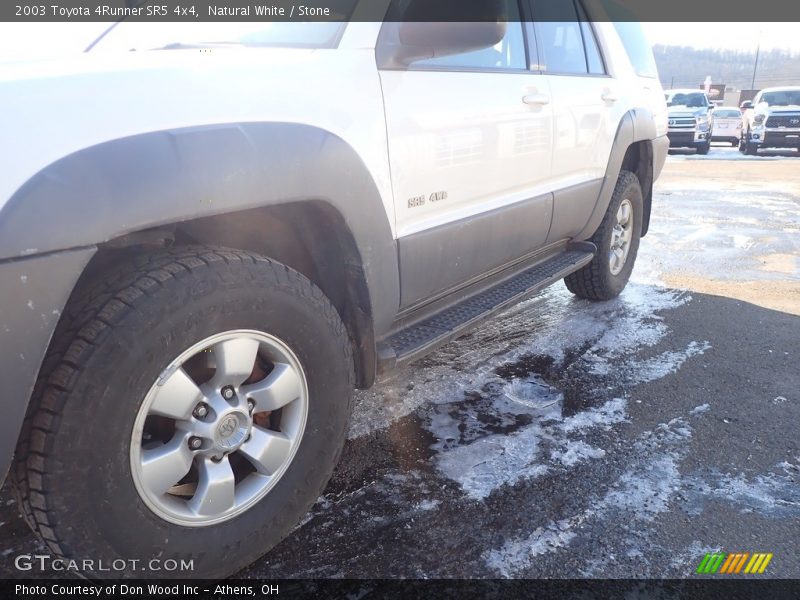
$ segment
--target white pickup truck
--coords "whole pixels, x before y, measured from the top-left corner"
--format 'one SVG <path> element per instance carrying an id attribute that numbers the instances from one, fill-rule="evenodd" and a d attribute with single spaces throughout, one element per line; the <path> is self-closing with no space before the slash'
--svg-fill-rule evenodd
<path id="1" fill-rule="evenodd" d="M 765 88 L 756 95 L 752 102 L 747 101 L 742 104 L 743 116 L 743 132 L 739 146 L 741 152 L 750 155 L 756 155 L 759 149 L 767 148 L 800 150 L 800 86 Z"/>
<path id="2" fill-rule="evenodd" d="M 244 567 L 288 535 L 324 489 L 344 445 L 353 392 L 461 334 L 492 314 L 560 279 L 578 296 L 599 302 L 615 297 L 625 288 L 650 219 L 652 190 L 668 152 L 666 105 L 649 46 L 636 23 L 615 23 L 564 0 L 451 2 L 453 10 L 495 11 L 493 19 L 446 23 L 409 21 L 289 24 L 150 25 L 121 22 L 78 58 L 0 65 L 0 376 L 4 414 L 0 431 L 0 472 L 9 474 L 26 520 L 57 556 L 125 565 L 113 575 L 148 576 L 152 557 L 193 560 L 193 577 L 224 577 Z M 409 0 L 407 10 L 425 10 L 425 0 Z"/>

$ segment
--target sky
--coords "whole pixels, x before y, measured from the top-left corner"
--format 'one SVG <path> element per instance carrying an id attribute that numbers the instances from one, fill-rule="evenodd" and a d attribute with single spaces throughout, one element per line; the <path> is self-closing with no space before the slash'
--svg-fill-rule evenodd
<path id="1" fill-rule="evenodd" d="M 754 52 L 759 43 L 762 49 L 787 49 L 800 54 L 800 24 L 796 23 L 642 23 L 650 43 L 701 48 L 716 48 Z"/>
<path id="2" fill-rule="evenodd" d="M 718 48 L 740 50 L 746 52 L 753 52 L 760 42 L 762 49 L 783 48 L 800 53 L 800 37 L 797 23 L 643 23 L 646 32 L 652 44 L 681 45 L 702 48 Z M 0 60 L 19 58 L 42 58 L 58 54 L 80 52 L 103 31 L 109 27 L 110 23 L 0 23 Z"/>

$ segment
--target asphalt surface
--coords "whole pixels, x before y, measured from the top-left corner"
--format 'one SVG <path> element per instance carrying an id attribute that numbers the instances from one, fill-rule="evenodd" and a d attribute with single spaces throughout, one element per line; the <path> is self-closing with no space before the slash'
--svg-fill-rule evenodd
<path id="1" fill-rule="evenodd" d="M 691 577 L 705 552 L 773 552 L 767 576 L 800 578 L 800 441 L 800 154 L 745 158 L 733 149 L 715 146 L 707 157 L 672 154 L 656 190 L 651 231 L 643 241 L 633 280 L 619 299 L 598 305 L 573 298 L 560 283 L 510 310 L 369 391 L 359 393 L 349 439 L 334 478 L 309 515 L 287 540 L 239 575 L 243 577 Z M 44 550 L 27 530 L 6 488 L 0 496 L 0 576 L 14 576 L 13 556 Z"/>

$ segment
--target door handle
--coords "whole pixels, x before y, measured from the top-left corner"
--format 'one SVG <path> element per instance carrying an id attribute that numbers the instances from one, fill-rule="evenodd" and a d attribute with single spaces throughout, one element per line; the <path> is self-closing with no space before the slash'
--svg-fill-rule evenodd
<path id="1" fill-rule="evenodd" d="M 601 95 L 601 99 L 605 102 L 613 103 L 617 101 L 618 101 L 619 97 L 617 95 L 610 91 L 606 91 Z"/>
<path id="2" fill-rule="evenodd" d="M 543 106 L 549 104 L 550 100 L 548 97 L 543 94 L 534 93 L 523 96 L 522 100 L 525 104 Z"/>

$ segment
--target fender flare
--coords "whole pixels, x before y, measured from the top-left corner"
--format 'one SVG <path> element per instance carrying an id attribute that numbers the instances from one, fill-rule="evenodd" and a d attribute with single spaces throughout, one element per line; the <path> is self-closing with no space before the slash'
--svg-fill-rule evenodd
<path id="1" fill-rule="evenodd" d="M 640 108 L 630 110 L 624 114 L 618 125 L 607 165 L 606 171 L 596 204 L 591 216 L 582 230 L 575 236 L 575 240 L 582 240 L 589 239 L 598 228 L 609 205 L 620 174 L 625 156 L 629 147 L 636 142 L 654 140 L 657 136 L 655 124 L 651 111 Z M 653 171 L 653 158 L 651 153 L 648 168 L 650 173 L 648 189 L 643 189 L 645 200 L 645 213 L 643 217 L 643 236 L 646 231 L 649 221 L 652 193 Z"/>
<path id="2" fill-rule="evenodd" d="M 369 171 L 354 149 L 338 136 L 314 126 L 288 123 L 238 123 L 192 127 L 146 133 L 110 141 L 75 152 L 49 165 L 26 182 L 0 211 L 0 258 L 19 256 L 36 248 L 36 254 L 97 245 L 129 233 L 156 226 L 249 209 L 308 200 L 324 201 L 334 207 L 342 216 L 355 241 L 370 297 L 369 301 L 375 332 L 386 331 L 399 307 L 399 280 L 396 246 L 381 195 Z"/>

